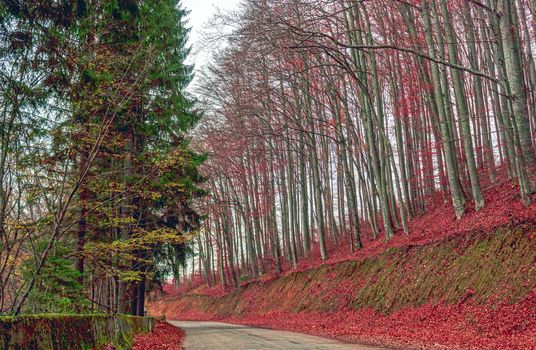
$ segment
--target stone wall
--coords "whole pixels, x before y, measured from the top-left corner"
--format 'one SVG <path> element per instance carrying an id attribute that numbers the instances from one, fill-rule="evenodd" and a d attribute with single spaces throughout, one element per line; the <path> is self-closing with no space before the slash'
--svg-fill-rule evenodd
<path id="1" fill-rule="evenodd" d="M 0 317 L 0 349 L 13 350 L 23 349 L 27 350 L 80 349 L 102 349 L 106 344 L 111 344 L 117 349 L 127 349 L 131 347 L 134 335 L 153 331 L 156 322 L 154 318 L 144 317 L 137 317 L 122 315 L 32 315 L 30 316 Z"/>

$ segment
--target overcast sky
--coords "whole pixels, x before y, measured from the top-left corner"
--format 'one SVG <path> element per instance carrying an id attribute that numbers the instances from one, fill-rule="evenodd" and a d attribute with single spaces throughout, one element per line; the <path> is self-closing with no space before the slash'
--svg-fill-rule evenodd
<path id="1" fill-rule="evenodd" d="M 197 50 L 196 44 L 199 40 L 202 32 L 206 24 L 216 13 L 218 8 L 223 11 L 236 10 L 241 0 L 183 0 L 182 3 L 184 7 L 190 11 L 188 18 L 189 25 L 192 29 L 190 36 L 190 44 L 194 46 L 191 54 L 195 54 Z M 198 69 L 204 62 L 206 53 L 201 53 L 196 56 L 191 58 L 195 63 Z"/>

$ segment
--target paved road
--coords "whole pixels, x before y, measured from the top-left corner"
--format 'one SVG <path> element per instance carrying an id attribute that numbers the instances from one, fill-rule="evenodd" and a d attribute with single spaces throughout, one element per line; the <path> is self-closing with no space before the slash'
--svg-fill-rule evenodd
<path id="1" fill-rule="evenodd" d="M 343 343 L 335 340 L 289 332 L 256 328 L 244 326 L 213 322 L 170 321 L 170 323 L 183 329 L 187 335 L 184 344 L 185 350 L 252 350 L 263 349 L 308 350 L 378 350 L 381 348 L 360 345 Z"/>

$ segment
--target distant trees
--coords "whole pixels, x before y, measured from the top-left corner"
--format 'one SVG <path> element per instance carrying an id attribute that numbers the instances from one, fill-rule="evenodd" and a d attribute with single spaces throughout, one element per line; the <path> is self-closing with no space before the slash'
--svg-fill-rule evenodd
<path id="1" fill-rule="evenodd" d="M 2 236 L 0 259 L 0 313 L 67 311 L 95 311 L 129 313 L 143 316 L 146 290 L 184 263 L 186 243 L 198 228 L 200 218 L 191 206 L 191 200 L 205 193 L 196 186 L 203 180 L 196 170 L 204 158 L 189 150 L 186 134 L 199 119 L 185 90 L 191 78 L 191 68 L 184 63 L 188 53 L 184 12 L 178 0 L 140 1 L 88 1 L 53 3 L 43 1 L 0 2 L 2 73 L 2 93 L 0 199 L 0 225 Z"/>
<path id="2" fill-rule="evenodd" d="M 479 210 L 486 205 L 482 190 L 496 183 L 503 172 L 519 184 L 521 200 L 528 206 L 534 190 L 535 71 L 534 66 L 534 7 L 530 2 L 513 0 L 469 1 L 441 0 L 404 1 L 382 0 L 364 2 L 355 0 L 245 1 L 239 15 L 221 19 L 237 28 L 229 38 L 229 45 L 206 71 L 199 88 L 207 109 L 197 142 L 211 156 L 203 168 L 210 180 L 212 197 L 204 204 L 209 218 L 204 224 L 198 250 L 202 253 L 199 263 L 207 282 L 236 285 L 237 276 L 254 277 L 272 267 L 279 270 L 284 263 L 293 266 L 317 245 L 323 260 L 328 259 L 328 245 L 346 240 L 351 250 L 360 249 L 364 239 L 383 237 L 387 239 L 409 230 L 407 221 L 421 214 L 438 199 L 451 202 L 454 215 L 459 219 L 469 210 Z"/>

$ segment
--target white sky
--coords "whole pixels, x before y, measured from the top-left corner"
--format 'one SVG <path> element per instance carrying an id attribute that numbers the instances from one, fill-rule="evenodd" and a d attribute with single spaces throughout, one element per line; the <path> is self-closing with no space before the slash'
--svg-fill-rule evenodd
<path id="1" fill-rule="evenodd" d="M 182 5 L 191 12 L 188 17 L 188 24 L 192 29 L 190 35 L 190 44 L 193 45 L 191 61 L 193 61 L 198 69 L 206 62 L 206 52 L 197 53 L 199 47 L 197 45 L 201 37 L 203 31 L 208 21 L 216 14 L 218 9 L 223 11 L 236 10 L 241 0 L 183 0 Z"/>

